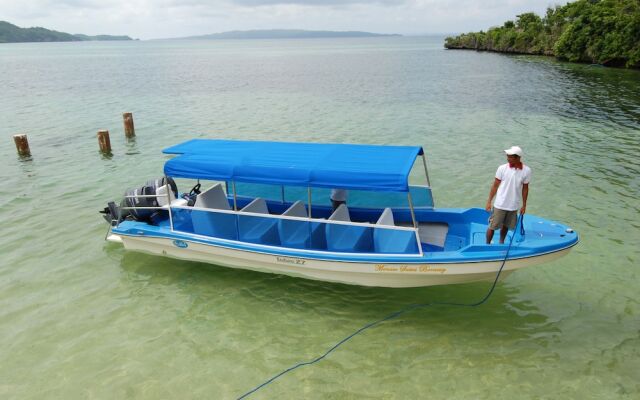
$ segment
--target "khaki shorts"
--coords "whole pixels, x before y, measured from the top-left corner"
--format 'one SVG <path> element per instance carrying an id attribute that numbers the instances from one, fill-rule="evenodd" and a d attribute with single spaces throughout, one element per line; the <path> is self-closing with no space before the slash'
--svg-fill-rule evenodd
<path id="1" fill-rule="evenodd" d="M 515 229 L 517 221 L 518 215 L 517 217 L 518 210 L 510 211 L 494 208 L 492 213 L 489 219 L 489 229 L 494 230 L 500 229 L 505 226 L 512 230 Z"/>

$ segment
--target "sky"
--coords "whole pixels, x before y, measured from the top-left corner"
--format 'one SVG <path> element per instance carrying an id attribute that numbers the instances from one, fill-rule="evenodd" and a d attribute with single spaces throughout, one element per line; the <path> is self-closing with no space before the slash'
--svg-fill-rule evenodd
<path id="1" fill-rule="evenodd" d="M 68 33 L 128 35 L 134 38 L 150 39 L 180 37 L 207 34 L 235 30 L 268 29 L 296 29 L 345 31 L 349 30 L 410 35 L 457 33 L 480 30 L 499 25 L 521 13 L 532 11 L 542 16 L 548 6 L 563 5 L 568 1 L 538 0 L 24 0 L 0 0 L 0 19 L 22 27 L 39 26 Z"/>

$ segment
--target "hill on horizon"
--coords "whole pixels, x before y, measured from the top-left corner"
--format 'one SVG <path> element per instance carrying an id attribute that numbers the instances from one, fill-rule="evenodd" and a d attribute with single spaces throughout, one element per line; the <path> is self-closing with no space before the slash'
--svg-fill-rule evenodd
<path id="1" fill-rule="evenodd" d="M 399 34 L 385 34 L 357 31 L 318 31 L 308 30 L 286 29 L 272 29 L 268 30 L 256 30 L 230 31 L 218 33 L 185 37 L 175 38 L 176 39 L 282 39 L 305 38 L 322 38 L 355 37 L 374 37 L 397 36 L 403 36 Z"/>
<path id="2" fill-rule="evenodd" d="M 92 36 L 80 34 L 71 34 L 48 29 L 40 27 L 22 28 L 5 21 L 0 21 L 0 43 L 15 43 L 38 42 L 60 42 L 83 41 L 96 41 L 119 40 L 134 40 L 128 36 L 100 35 Z"/>

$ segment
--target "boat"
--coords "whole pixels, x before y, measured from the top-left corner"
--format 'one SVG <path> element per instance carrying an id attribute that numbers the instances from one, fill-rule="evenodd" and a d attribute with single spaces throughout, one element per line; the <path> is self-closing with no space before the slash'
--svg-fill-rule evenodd
<path id="1" fill-rule="evenodd" d="M 510 231 L 504 244 L 484 242 L 489 213 L 481 208 L 435 208 L 425 154 L 421 146 L 398 146 L 194 139 L 164 149 L 163 153 L 173 156 L 164 163 L 164 177 L 127 191 L 119 205 L 112 201 L 102 212 L 110 225 L 106 240 L 124 245 L 124 249 L 180 259 L 316 280 L 356 285 L 400 288 L 463 283 L 495 279 L 499 271 L 501 280 L 518 269 L 554 260 L 567 254 L 580 240 L 576 231 L 561 223 L 526 214 L 522 222 L 523 230 Z M 333 209 L 329 194 L 335 189 L 348 190 L 348 202 Z M 178 192 L 176 180 L 196 185 L 188 192 Z M 425 179 L 423 185 L 410 185 L 409 176 Z"/>

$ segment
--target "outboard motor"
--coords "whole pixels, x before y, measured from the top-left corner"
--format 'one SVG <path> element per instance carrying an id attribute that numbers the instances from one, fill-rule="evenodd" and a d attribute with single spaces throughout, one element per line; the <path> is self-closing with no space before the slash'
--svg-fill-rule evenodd
<path id="1" fill-rule="evenodd" d="M 150 221 L 152 215 L 160 210 L 148 209 L 140 209 L 137 207 L 160 207 L 167 204 L 167 200 L 166 185 L 167 181 L 164 177 L 157 179 L 148 181 L 142 187 L 129 189 L 125 193 L 125 197 L 123 201 L 124 207 L 134 208 L 128 211 L 134 219 L 140 221 Z M 171 191 L 169 196 L 172 202 L 177 196 L 177 186 L 172 178 L 167 178 Z M 155 196 L 153 197 L 136 197 L 138 196 Z M 137 196 L 135 197 L 126 197 L 128 196 Z"/>
<path id="2" fill-rule="evenodd" d="M 165 210 L 141 208 L 139 207 L 160 207 L 168 204 L 166 184 L 168 183 L 170 189 L 169 200 L 172 201 L 178 197 L 177 185 L 173 179 L 163 177 L 153 180 L 149 180 L 142 187 L 129 189 L 125 192 L 125 196 L 121 203 L 120 207 L 116 206 L 114 202 L 110 202 L 106 208 L 101 213 L 105 214 L 104 217 L 108 222 L 117 224 L 126 218 L 131 218 L 138 221 L 143 221 L 150 222 L 153 216 Z M 122 208 L 131 208 L 127 210 L 122 210 Z M 151 197 L 138 197 L 140 196 L 153 196 Z"/>
<path id="3" fill-rule="evenodd" d="M 113 226 L 116 226 L 129 215 L 128 210 L 121 210 L 121 207 L 118 207 L 113 201 L 108 203 L 107 207 L 100 211 L 99 211 L 103 216 L 106 221 Z"/>

